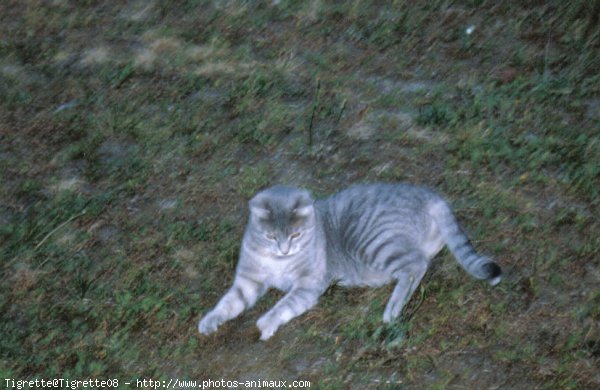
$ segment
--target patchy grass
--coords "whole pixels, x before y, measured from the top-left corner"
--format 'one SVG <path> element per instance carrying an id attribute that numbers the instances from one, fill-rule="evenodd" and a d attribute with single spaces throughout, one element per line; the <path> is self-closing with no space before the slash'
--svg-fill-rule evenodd
<path id="1" fill-rule="evenodd" d="M 316 388 L 598 388 L 600 328 L 598 191 L 600 187 L 600 38 L 598 1 L 536 3 L 472 1 L 396 2 L 257 1 L 158 1 L 126 3 L 6 1 L 0 7 L 0 248 L 2 279 L 0 299 L 0 370 L 4 378 L 137 378 L 310 380 Z M 436 188 L 450 199 L 477 248 L 499 260 L 507 278 L 493 289 L 469 278 L 446 251 L 442 253 L 398 323 L 384 326 L 380 320 L 391 286 L 375 290 L 332 287 L 314 309 L 285 326 L 267 343 L 260 342 L 253 322 L 281 296 L 271 292 L 251 311 L 228 324 L 214 337 L 200 337 L 195 328 L 200 315 L 212 307 L 231 282 L 246 216 L 246 201 L 259 189 L 278 182 L 305 186 L 321 197 L 357 181 L 411 181 Z"/>

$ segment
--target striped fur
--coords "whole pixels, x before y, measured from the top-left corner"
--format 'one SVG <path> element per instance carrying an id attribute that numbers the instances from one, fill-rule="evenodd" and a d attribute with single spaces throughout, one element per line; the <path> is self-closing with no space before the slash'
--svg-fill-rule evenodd
<path id="1" fill-rule="evenodd" d="M 398 316 L 422 279 L 432 258 L 446 245 L 466 271 L 476 278 L 486 280 L 494 286 L 501 280 L 501 268 L 488 258 L 477 254 L 458 224 L 450 208 L 442 198 L 427 189 L 406 184 L 375 184 L 353 186 L 326 199 L 314 201 L 308 191 L 292 187 L 276 186 L 258 193 L 249 203 L 250 217 L 243 240 L 234 283 L 215 308 L 206 314 L 199 323 L 199 332 L 210 335 L 222 323 L 236 316 L 253 305 L 269 288 L 274 287 L 286 292 L 285 296 L 256 322 L 263 340 L 269 339 L 280 326 L 314 306 L 320 296 L 332 282 L 347 286 L 378 286 L 392 282 L 396 284 L 383 315 L 384 322 L 391 322 Z"/>

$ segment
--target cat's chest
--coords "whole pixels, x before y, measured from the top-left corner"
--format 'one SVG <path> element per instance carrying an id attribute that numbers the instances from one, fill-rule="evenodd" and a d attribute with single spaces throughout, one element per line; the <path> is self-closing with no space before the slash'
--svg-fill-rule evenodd
<path id="1" fill-rule="evenodd" d="M 295 283 L 295 280 L 293 280 L 284 276 L 278 275 L 271 275 L 268 280 L 270 286 L 278 289 L 282 291 L 287 292 L 291 290 Z"/>
<path id="2" fill-rule="evenodd" d="M 278 259 L 265 259 L 261 262 L 260 271 L 263 274 L 268 285 L 283 291 L 289 291 L 298 280 L 301 272 L 301 259 L 280 260 Z"/>

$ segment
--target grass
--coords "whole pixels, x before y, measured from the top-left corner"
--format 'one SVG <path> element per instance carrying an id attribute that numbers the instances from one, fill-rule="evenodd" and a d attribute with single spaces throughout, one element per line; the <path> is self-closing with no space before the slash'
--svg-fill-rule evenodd
<path id="1" fill-rule="evenodd" d="M 0 7 L 0 263 L 1 270 L 0 371 L 4 378 L 140 378 L 183 379 L 254 378 L 310 380 L 316 388 L 442 388 L 464 387 L 597 388 L 600 293 L 598 289 L 600 154 L 598 1 L 536 3 L 472 1 L 450 2 L 309 2 L 176 1 L 131 2 L 124 6 L 103 2 L 4 2 Z M 220 297 L 232 280 L 247 213 L 246 202 L 257 190 L 276 183 L 306 186 L 322 197 L 355 182 L 405 180 L 435 188 L 453 203 L 458 217 L 477 248 L 498 260 L 507 277 L 494 289 L 468 278 L 446 251 L 441 254 L 399 322 L 384 326 L 380 319 L 391 289 L 329 289 L 314 309 L 283 327 L 270 342 L 260 343 L 253 322 L 281 296 L 270 292 L 252 311 L 226 325 L 214 338 L 197 335 L 196 322 Z"/>

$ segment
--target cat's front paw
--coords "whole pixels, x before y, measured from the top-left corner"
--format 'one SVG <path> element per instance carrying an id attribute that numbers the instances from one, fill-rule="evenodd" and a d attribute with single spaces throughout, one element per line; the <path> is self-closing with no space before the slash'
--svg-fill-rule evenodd
<path id="1" fill-rule="evenodd" d="M 213 312 L 209 312 L 200 320 L 198 325 L 198 329 L 201 334 L 208 335 L 216 331 L 219 326 L 223 321 L 220 315 Z"/>
<path id="2" fill-rule="evenodd" d="M 275 333 L 279 326 L 279 324 L 273 317 L 269 315 L 265 315 L 259 318 L 256 324 L 261 333 L 260 340 L 264 341 L 268 339 Z"/>

